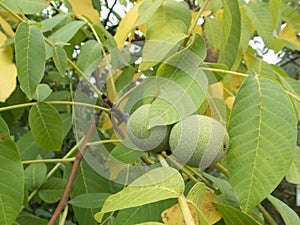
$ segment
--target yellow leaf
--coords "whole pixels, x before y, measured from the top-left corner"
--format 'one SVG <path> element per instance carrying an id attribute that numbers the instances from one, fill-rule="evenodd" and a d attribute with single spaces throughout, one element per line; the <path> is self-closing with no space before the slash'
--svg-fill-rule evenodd
<path id="1" fill-rule="evenodd" d="M 162 212 L 161 216 L 164 223 L 168 225 L 185 225 L 185 224 L 182 212 L 179 205 L 177 204 L 174 205 L 174 206 Z M 194 206 L 190 203 L 188 203 L 189 208 L 193 218 L 196 224 L 199 224 L 198 213 Z"/>
<path id="2" fill-rule="evenodd" d="M 139 31 L 141 31 L 144 35 L 145 37 L 146 35 L 146 25 L 144 24 L 138 26 Z"/>
<path id="3" fill-rule="evenodd" d="M 13 37 L 14 36 L 14 32 L 11 27 L 9 23 L 0 15 L 0 25 L 6 34 L 7 35 L 10 37 Z"/>
<path id="4" fill-rule="evenodd" d="M 7 46 L 4 48 L 0 48 L 0 98 L 0 102 L 5 102 L 5 101 L 10 95 L 14 90 L 16 87 L 16 80 L 17 72 L 16 67 L 12 62 L 13 58 L 13 54 L 11 46 Z M 4 34 L 0 32 L 0 46 L 2 46 L 7 38 Z"/>
<path id="5" fill-rule="evenodd" d="M 139 72 L 135 74 L 133 78 L 133 81 L 136 81 L 142 74 L 143 73 Z"/>
<path id="6" fill-rule="evenodd" d="M 93 22 L 99 22 L 100 20 L 100 16 L 99 12 L 95 9 L 93 7 L 92 0 L 69 0 L 69 3 L 72 5 L 72 9 L 75 14 L 79 14 L 84 16 L 88 18 Z"/>
<path id="7" fill-rule="evenodd" d="M 119 70 L 115 71 L 111 71 L 112 74 L 108 77 L 106 81 L 107 93 L 109 99 L 113 102 L 114 102 L 114 101 L 117 96 L 117 92 L 115 86 L 115 82 L 120 75 L 121 75 L 123 71 L 122 70 Z"/>
<path id="8" fill-rule="evenodd" d="M 10 25 L 14 28 L 16 28 L 18 25 L 20 21 L 9 13 L 5 12 L 0 12 L 0 16 L 9 24 L 13 24 L 14 25 Z"/>
<path id="9" fill-rule="evenodd" d="M 125 16 L 121 21 L 117 29 L 116 33 L 114 37 L 117 44 L 120 49 L 122 49 L 127 38 L 129 33 L 135 28 L 134 25 L 135 24 L 137 20 L 139 15 L 138 13 L 138 9 L 141 4 L 144 1 L 140 1 L 134 5 L 131 9 Z"/>
<path id="10" fill-rule="evenodd" d="M 104 119 L 103 117 L 102 126 L 102 130 L 107 130 L 112 128 L 113 127 L 111 122 L 110 117 L 109 115 L 105 115 Z"/>
<path id="11" fill-rule="evenodd" d="M 279 38 L 288 42 L 289 42 L 294 45 L 297 46 L 298 49 L 300 49 L 300 41 L 298 37 L 297 36 L 297 32 L 294 30 L 292 25 L 288 24 L 287 24 L 284 29 L 280 31 L 279 36 Z"/>
<path id="12" fill-rule="evenodd" d="M 200 35 L 202 34 L 203 30 L 201 25 L 199 24 L 198 24 L 194 27 L 194 31 Z M 194 21 L 195 20 L 198 13 L 199 12 L 193 12 L 192 15 L 192 25 Z M 208 12 L 209 11 L 205 11 L 204 13 Z"/>
<path id="13" fill-rule="evenodd" d="M 222 218 L 222 216 L 213 202 L 216 197 L 212 192 L 208 191 L 206 191 L 205 195 L 200 207 L 200 210 L 206 218 L 209 223 L 210 224 L 214 224 Z"/>

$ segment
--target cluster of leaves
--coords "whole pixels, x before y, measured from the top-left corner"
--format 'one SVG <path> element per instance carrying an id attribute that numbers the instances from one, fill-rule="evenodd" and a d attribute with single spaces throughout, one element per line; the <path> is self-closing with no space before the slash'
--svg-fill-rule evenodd
<path id="1" fill-rule="evenodd" d="M 259 1 L 227 0 L 197 1 L 194 13 L 186 3 L 173 0 L 138 0 L 121 21 L 113 37 L 106 21 L 100 21 L 103 5 L 97 1 L 40 1 L 0 0 L 0 102 L 0 172 L 0 224 L 46 224 L 63 193 L 67 182 L 73 171 L 71 162 L 78 160 L 74 156 L 78 150 L 96 143 L 76 143 L 71 130 L 73 105 L 101 113 L 97 126 L 97 133 L 106 148 L 121 164 L 110 161 L 102 163 L 111 176 L 105 178 L 90 166 L 88 159 L 82 159 L 73 182 L 69 200 L 60 218 L 60 224 L 163 224 L 175 224 L 179 221 L 188 224 L 264 224 L 264 220 L 276 224 L 260 203 L 266 199 L 275 207 L 285 224 L 299 224 L 299 216 L 283 202 L 270 194 L 285 177 L 289 182 L 300 184 L 300 149 L 296 146 L 300 88 L 299 82 L 289 77 L 281 67 L 264 62 L 248 44 L 252 37 L 259 35 L 263 40 L 266 47 L 278 52 L 285 48 L 299 51 L 300 41 L 296 38 L 300 28 L 300 17 L 292 1 L 282 0 Z M 166 154 L 153 155 L 135 151 L 116 141 L 116 133 L 111 125 L 116 121 L 108 117 L 114 113 L 113 106 L 124 106 L 119 96 L 134 100 L 136 92 L 127 90 L 144 81 L 148 85 L 147 80 L 154 77 L 167 81 L 153 94 L 156 98 L 151 102 L 150 127 L 162 124 L 172 124 L 193 113 L 204 114 L 215 118 L 227 126 L 230 137 L 230 148 L 222 164 L 218 164 L 219 175 L 213 176 L 193 168 L 184 167 Z M 164 167 L 149 166 L 150 170 L 124 187 L 113 181 L 119 177 L 127 178 L 132 165 L 146 165 L 161 162 Z M 146 39 L 141 50 L 142 57 L 130 64 L 119 49 L 135 45 L 135 39 Z M 79 125 L 86 127 L 89 115 L 83 110 L 82 116 L 87 118 Z M 84 92 L 86 96 L 74 96 L 76 88 Z M 121 133 L 124 121 L 117 117 L 119 126 Z M 78 84 L 83 80 L 88 90 Z M 83 130 L 82 138 L 88 136 L 87 130 Z M 178 169 L 166 166 L 165 158 L 170 165 Z M 104 6 L 110 7 L 106 0 Z M 82 102 L 74 101 L 82 98 Z"/>

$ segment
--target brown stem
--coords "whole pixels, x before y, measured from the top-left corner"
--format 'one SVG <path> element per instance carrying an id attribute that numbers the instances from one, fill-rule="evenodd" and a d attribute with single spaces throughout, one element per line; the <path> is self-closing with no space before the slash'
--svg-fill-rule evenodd
<path id="1" fill-rule="evenodd" d="M 54 225 L 57 219 L 66 206 L 68 202 L 70 193 L 79 167 L 80 163 L 82 159 L 88 143 L 97 125 L 100 115 L 102 111 L 100 109 L 95 115 L 94 121 L 93 122 L 90 126 L 84 139 L 81 147 L 76 155 L 75 160 L 73 164 L 72 169 L 62 196 L 51 218 L 48 223 L 48 225 Z"/>

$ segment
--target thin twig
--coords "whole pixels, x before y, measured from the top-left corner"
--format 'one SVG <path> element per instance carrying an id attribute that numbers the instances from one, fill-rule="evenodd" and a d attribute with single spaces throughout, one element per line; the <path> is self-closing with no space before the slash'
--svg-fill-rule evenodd
<path id="1" fill-rule="evenodd" d="M 109 12 L 103 24 L 103 25 L 105 28 L 107 24 L 109 20 L 109 18 L 110 16 L 113 11 L 113 9 L 117 2 L 117 0 L 115 0 L 113 4 L 110 8 Z"/>
<path id="2" fill-rule="evenodd" d="M 168 161 L 172 164 L 177 168 L 183 172 L 192 182 L 197 183 L 201 181 L 197 180 L 189 170 L 178 162 L 172 155 L 168 156 L 165 151 L 160 154 L 165 157 L 167 161 Z"/>
<path id="3" fill-rule="evenodd" d="M 76 156 L 76 159 L 73 164 L 72 169 L 65 188 L 62 197 L 55 210 L 51 218 L 48 223 L 48 225 L 54 225 L 61 212 L 63 211 L 67 204 L 69 199 L 69 197 L 77 172 L 85 151 L 87 147 L 87 143 L 88 143 L 98 123 L 99 118 L 102 111 L 99 110 L 95 115 L 94 121 L 93 122 L 90 126 L 84 139 L 81 147 Z"/>
<path id="4" fill-rule="evenodd" d="M 155 163 L 151 161 L 144 155 L 143 154 L 140 158 L 143 162 L 150 166 L 154 164 Z"/>

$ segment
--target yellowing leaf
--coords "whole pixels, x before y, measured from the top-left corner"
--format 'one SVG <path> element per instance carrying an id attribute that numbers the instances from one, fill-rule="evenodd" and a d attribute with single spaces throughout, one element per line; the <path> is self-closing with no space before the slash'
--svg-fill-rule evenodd
<path id="1" fill-rule="evenodd" d="M 226 103 L 230 110 L 231 108 L 232 110 L 232 106 L 234 102 L 235 98 L 235 96 L 231 96 L 227 98 L 226 99 L 225 101 Z"/>
<path id="2" fill-rule="evenodd" d="M 215 83 L 211 85 L 210 86 L 210 93 L 212 98 L 217 98 L 222 99 L 224 98 L 223 93 L 223 87 L 222 83 L 218 82 L 220 83 Z"/>
<path id="3" fill-rule="evenodd" d="M 179 204 L 175 204 L 173 207 L 169 208 L 162 212 L 161 217 L 162 217 L 162 221 L 167 225 L 185 225 L 185 224 L 182 212 L 180 208 Z M 198 213 L 194 206 L 190 203 L 188 203 L 190 211 L 194 220 L 196 224 L 199 224 Z"/>
<path id="4" fill-rule="evenodd" d="M 134 27 L 134 23 L 135 24 L 137 20 L 139 15 L 138 13 L 138 9 L 142 2 L 143 1 L 140 1 L 131 8 L 131 9 L 125 16 L 121 21 L 119 25 L 116 33 L 114 37 L 117 44 L 119 48 L 123 48 L 123 46 L 127 38 L 129 33 L 131 32 Z"/>
<path id="5" fill-rule="evenodd" d="M 242 83 L 244 79 L 244 77 L 238 76 L 233 76 L 228 80 L 227 81 L 228 83 L 232 90 L 232 91 L 237 92 Z"/>
<path id="6" fill-rule="evenodd" d="M 248 69 L 249 68 L 250 68 L 254 62 L 256 62 L 258 60 L 255 55 L 255 50 L 251 48 L 248 48 L 246 52 L 243 54 L 243 58 Z"/>
<path id="7" fill-rule="evenodd" d="M 120 163 L 114 160 L 108 160 L 107 163 L 110 173 L 109 179 L 112 180 L 116 179 L 121 171 L 124 169 L 128 168 L 129 170 L 129 166 L 128 164 Z"/>
<path id="8" fill-rule="evenodd" d="M 12 63 L 13 55 L 12 49 L 9 45 L 4 48 L 0 48 L 0 98 L 0 102 L 5 102 L 5 101 L 10 95 L 14 90 L 16 87 L 16 81 L 17 71 L 16 66 Z M 2 46 L 7 38 L 4 34 L 0 32 L 0 46 Z"/>
<path id="9" fill-rule="evenodd" d="M 9 23 L 0 15 L 0 25 L 6 34 L 7 35 L 10 37 L 13 37 L 14 36 L 14 32 L 11 27 Z"/>
<path id="10" fill-rule="evenodd" d="M 289 42 L 294 45 L 297 46 L 298 49 L 300 49 L 300 41 L 297 36 L 297 32 L 294 29 L 292 25 L 289 24 L 288 23 L 284 29 L 280 31 L 279 36 L 279 38 L 288 42 Z"/>
<path id="11" fill-rule="evenodd" d="M 99 12 L 95 9 L 93 7 L 92 0 L 69 0 L 69 3 L 72 5 L 72 9 L 75 14 L 79 14 L 84 16 L 88 18 L 93 22 L 99 22 L 100 20 L 100 16 Z"/>
<path id="12" fill-rule="evenodd" d="M 212 192 L 208 191 L 206 191 L 205 195 L 200 207 L 200 210 L 206 218 L 209 223 L 210 224 L 214 224 L 222 218 L 222 216 L 216 206 L 213 202 L 216 197 Z"/>

